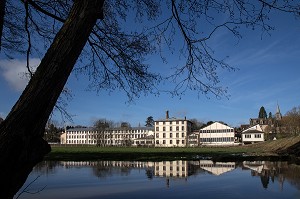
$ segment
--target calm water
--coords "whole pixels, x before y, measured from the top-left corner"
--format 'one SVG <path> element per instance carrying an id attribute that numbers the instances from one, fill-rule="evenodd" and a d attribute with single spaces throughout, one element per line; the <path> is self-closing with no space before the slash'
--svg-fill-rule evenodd
<path id="1" fill-rule="evenodd" d="M 270 162 L 266 161 L 246 162 L 213 162 L 209 160 L 187 161 L 180 161 L 145 162 L 106 161 L 90 162 L 43 162 L 35 167 L 29 178 L 15 198 L 19 195 L 19 199 L 52 199 L 56 198 L 71 199 L 94 199 L 98 198 L 111 199 L 118 198 L 127 199 L 147 199 L 170 198 L 174 199 L 193 198 L 210 198 L 231 199 L 238 198 L 249 199 L 256 198 L 271 199 L 282 198 L 286 199 L 291 198 L 300 198 L 300 166 L 283 162 Z"/>

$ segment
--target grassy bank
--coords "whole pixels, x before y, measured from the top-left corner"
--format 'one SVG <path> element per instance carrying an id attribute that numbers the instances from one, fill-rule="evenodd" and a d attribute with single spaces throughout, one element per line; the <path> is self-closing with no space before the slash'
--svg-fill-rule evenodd
<path id="1" fill-rule="evenodd" d="M 244 146 L 218 147 L 203 147 L 171 148 L 147 148 L 125 147 L 107 147 L 85 146 L 53 146 L 50 154 L 45 157 L 46 160 L 75 160 L 79 161 L 84 160 L 129 160 L 152 161 L 166 160 L 185 159 L 193 159 L 210 158 L 214 160 L 221 160 L 225 161 L 228 160 L 273 159 L 285 159 L 289 158 L 289 154 L 278 155 L 278 151 L 283 151 L 287 148 L 296 143 L 300 142 L 300 137 L 287 138 L 256 144 Z"/>

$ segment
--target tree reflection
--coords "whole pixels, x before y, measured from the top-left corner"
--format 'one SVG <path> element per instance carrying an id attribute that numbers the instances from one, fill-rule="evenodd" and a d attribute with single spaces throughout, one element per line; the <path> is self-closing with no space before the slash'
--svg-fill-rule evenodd
<path id="1" fill-rule="evenodd" d="M 231 172 L 237 168 L 241 168 L 246 171 L 250 171 L 249 175 L 257 178 L 257 183 L 260 183 L 264 189 L 268 189 L 271 182 L 279 182 L 279 190 L 283 190 L 283 184 L 288 182 L 295 187 L 300 190 L 300 166 L 286 162 L 255 161 L 246 161 L 237 163 L 233 162 L 214 162 L 210 160 L 205 160 L 189 161 L 180 160 L 176 161 L 147 162 L 129 161 L 96 161 L 92 162 L 88 161 L 82 162 L 69 162 L 47 161 L 43 161 L 34 168 L 33 171 L 42 175 L 55 174 L 59 167 L 62 167 L 66 169 L 77 168 L 90 167 L 93 175 L 99 178 L 109 178 L 113 176 L 127 176 L 131 175 L 131 171 L 138 170 L 144 171 L 145 178 L 152 180 L 156 177 L 164 177 L 169 187 L 175 179 L 180 180 L 188 181 L 190 176 L 205 175 L 209 174 L 210 175 L 220 176 Z"/>

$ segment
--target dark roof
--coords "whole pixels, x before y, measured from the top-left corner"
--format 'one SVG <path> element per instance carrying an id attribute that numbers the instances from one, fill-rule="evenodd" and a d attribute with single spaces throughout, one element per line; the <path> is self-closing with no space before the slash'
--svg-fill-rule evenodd
<path id="1" fill-rule="evenodd" d="M 167 119 L 161 119 L 153 121 L 155 122 L 161 122 L 176 121 L 187 121 L 193 123 L 189 120 L 184 118 L 171 118 Z"/>
<path id="2" fill-rule="evenodd" d="M 125 128 L 119 127 L 115 128 L 108 128 L 105 130 L 154 130 L 154 127 L 127 127 Z M 93 127 L 89 127 L 87 128 L 72 128 L 66 130 L 68 131 L 92 131 L 97 129 Z"/>
<path id="3" fill-rule="evenodd" d="M 247 134 L 260 133 L 264 133 L 264 132 L 256 130 L 249 130 L 241 133 L 243 134 Z"/>

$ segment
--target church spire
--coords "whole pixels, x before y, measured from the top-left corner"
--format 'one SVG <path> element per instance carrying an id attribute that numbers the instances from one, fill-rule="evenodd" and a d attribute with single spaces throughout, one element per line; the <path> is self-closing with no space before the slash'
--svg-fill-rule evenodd
<path id="1" fill-rule="evenodd" d="M 282 118 L 282 114 L 281 114 L 278 102 L 277 101 L 277 106 L 275 116 L 276 121 L 277 120 L 281 120 Z"/>

